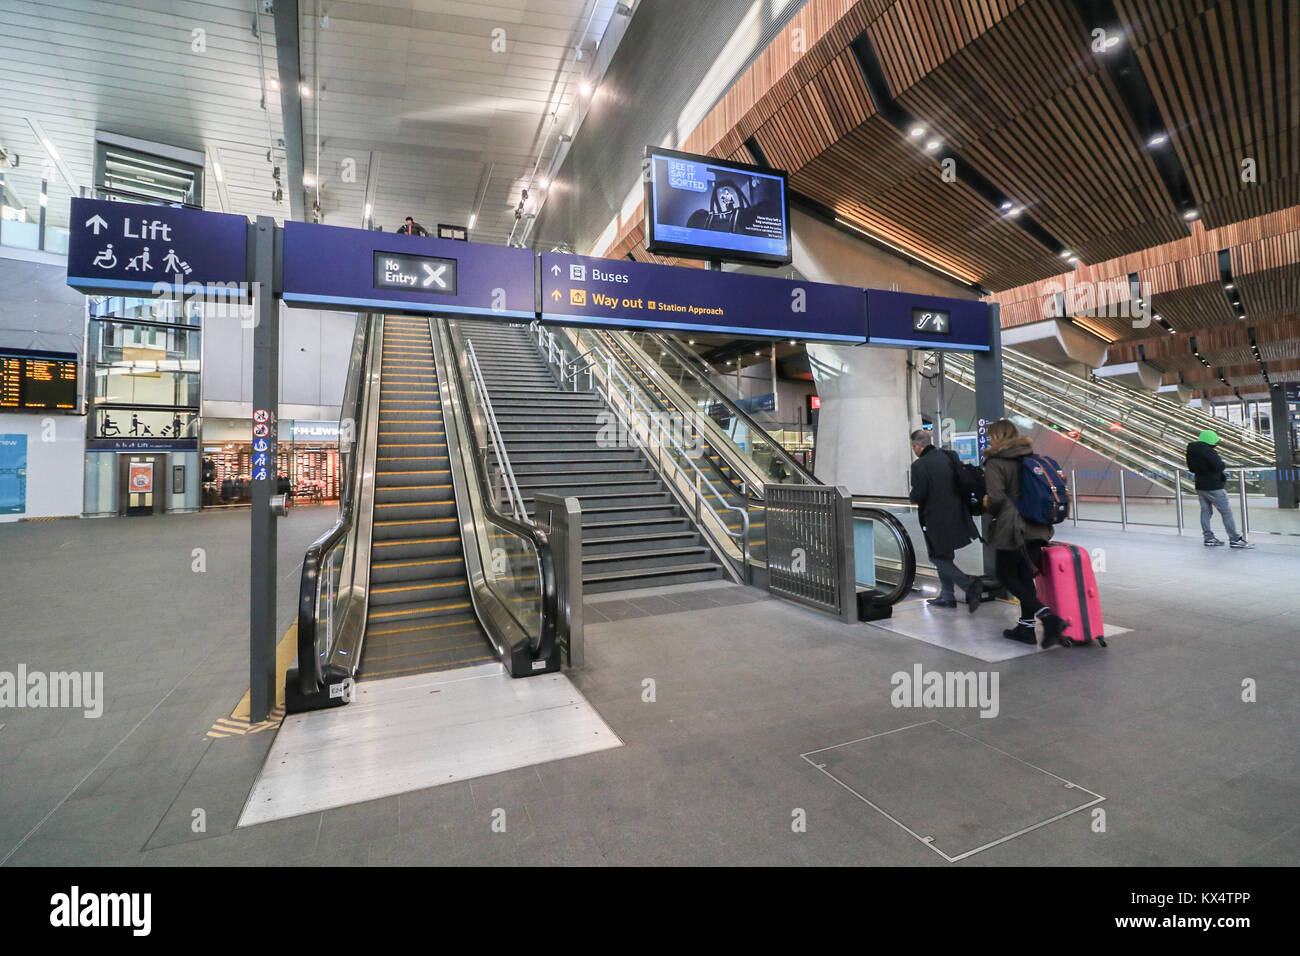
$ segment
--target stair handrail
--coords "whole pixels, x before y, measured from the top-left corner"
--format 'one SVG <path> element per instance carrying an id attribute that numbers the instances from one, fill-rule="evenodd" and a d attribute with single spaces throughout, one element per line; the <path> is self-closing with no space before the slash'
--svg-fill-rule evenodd
<path id="1" fill-rule="evenodd" d="M 716 498 L 721 507 L 739 514 L 741 521 L 741 531 L 733 532 L 720 515 L 717 507 L 706 502 L 705 507 L 712 511 L 723 533 L 738 543 L 742 568 L 747 569 L 750 563 L 749 535 L 750 525 L 748 512 L 742 508 L 728 504 L 717 488 L 699 468 L 690 455 L 665 428 L 660 428 L 660 440 L 656 446 L 656 457 L 662 468 L 664 461 L 662 451 L 665 438 L 685 459 L 696 477 L 693 483 L 678 462 L 670 457 L 667 463 L 672 466 L 676 476 L 680 474 L 693 494 L 692 503 L 697 520 L 701 518 L 701 483 Z M 641 393 L 640 386 L 634 385 L 615 364 L 612 356 L 606 356 L 606 403 L 616 415 L 620 410 L 613 400 L 615 391 L 611 384 L 616 374 L 627 390 L 628 400 L 634 415 L 638 404 L 645 410 L 645 422 L 634 421 L 631 414 L 620 415 L 621 422 L 628 427 L 641 426 L 650 437 L 654 413 Z M 550 362 L 557 349 L 558 341 L 555 334 L 535 320 L 530 326 L 538 337 L 539 344 Z M 558 346 L 558 352 L 563 356 L 563 346 Z M 681 489 L 675 481 L 672 486 Z"/>
<path id="2" fill-rule="evenodd" d="M 772 437 L 765 427 L 737 404 L 701 371 L 695 365 L 702 360 L 686 347 L 681 345 L 673 336 L 651 331 L 650 336 L 674 356 L 685 370 L 725 407 L 731 416 L 741 421 L 753 432 L 766 436 L 769 443 L 784 465 L 790 469 L 792 478 L 797 475 L 801 481 L 784 480 L 788 483 L 822 484 L 819 480 L 810 474 L 790 455 L 781 442 Z M 762 495 L 762 480 L 748 483 L 751 494 L 761 501 Z M 646 370 L 652 375 L 655 370 Z"/>
<path id="3" fill-rule="evenodd" d="M 466 336 L 466 348 L 469 365 L 474 383 L 478 390 L 486 421 L 490 439 L 506 480 L 507 499 L 516 519 L 531 525 L 534 521 L 527 513 L 511 462 L 507 453 L 490 394 L 486 386 L 472 341 Z"/>

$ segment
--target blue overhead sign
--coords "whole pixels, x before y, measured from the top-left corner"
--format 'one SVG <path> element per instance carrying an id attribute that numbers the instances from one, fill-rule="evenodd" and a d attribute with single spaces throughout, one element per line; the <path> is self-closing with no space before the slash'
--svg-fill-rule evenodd
<path id="1" fill-rule="evenodd" d="M 289 305 L 308 306 L 330 305 L 420 314 L 447 312 L 530 318 L 535 317 L 534 252 L 526 249 L 294 222 L 284 223 L 283 300 Z"/>
<path id="2" fill-rule="evenodd" d="M 542 319 L 548 321 L 617 327 L 677 329 L 823 341 L 864 342 L 865 336 L 863 289 L 821 283 L 545 252 L 541 256 Z"/>
<path id="3" fill-rule="evenodd" d="M 247 281 L 247 220 L 242 216 L 156 205 L 73 198 L 70 207 L 67 285 L 87 293 L 118 293 L 126 291 L 166 294 L 171 288 L 198 285 L 208 294 L 242 294 L 241 285 Z"/>
<path id="4" fill-rule="evenodd" d="M 867 313 L 867 340 L 869 344 L 922 348 L 973 351 L 989 350 L 991 346 L 988 304 L 978 300 L 969 300 L 872 289 L 866 291 Z"/>

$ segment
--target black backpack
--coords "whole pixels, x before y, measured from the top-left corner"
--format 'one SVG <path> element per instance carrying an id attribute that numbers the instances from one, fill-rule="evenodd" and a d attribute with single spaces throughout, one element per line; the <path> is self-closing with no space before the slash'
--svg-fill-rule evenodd
<path id="1" fill-rule="evenodd" d="M 965 502 L 970 516 L 981 516 L 984 512 L 984 499 L 987 493 L 985 474 L 981 467 L 962 461 L 954 451 L 944 449 L 944 453 L 953 464 L 957 490 L 960 496 Z"/>

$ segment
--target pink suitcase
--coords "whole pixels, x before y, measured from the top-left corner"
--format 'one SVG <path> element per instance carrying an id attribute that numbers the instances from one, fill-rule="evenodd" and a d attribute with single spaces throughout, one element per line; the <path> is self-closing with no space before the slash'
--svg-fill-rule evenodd
<path id="1" fill-rule="evenodd" d="M 1064 542 L 1053 541 L 1042 549 L 1040 574 L 1036 579 L 1036 588 L 1039 599 L 1069 623 L 1063 634 L 1075 644 L 1085 644 L 1094 640 L 1102 646 L 1106 646 L 1100 597 L 1090 557 L 1084 548 Z"/>

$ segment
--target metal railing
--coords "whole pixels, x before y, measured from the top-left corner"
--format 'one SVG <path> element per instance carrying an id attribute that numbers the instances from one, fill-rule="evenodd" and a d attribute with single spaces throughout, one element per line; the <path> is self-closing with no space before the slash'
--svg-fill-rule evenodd
<path id="1" fill-rule="evenodd" d="M 486 441 L 480 440 L 478 444 L 479 452 L 485 456 L 489 448 L 496 457 L 498 472 L 502 477 L 505 488 L 505 498 L 513 516 L 517 520 L 532 524 L 532 520 L 528 515 L 505 445 L 487 387 L 484 380 L 472 340 L 466 338 L 466 352 L 479 407 L 482 411 L 487 432 Z M 495 492 L 495 482 L 490 485 Z"/>
<path id="2" fill-rule="evenodd" d="M 642 450 L 653 453 L 652 460 L 671 491 L 693 515 L 698 526 L 721 547 L 722 553 L 737 566 L 743 579 L 748 581 L 750 561 L 750 518 L 747 510 L 730 504 L 671 432 L 661 413 L 656 422 L 656 413 L 643 393 L 643 387 L 633 382 L 622 370 L 611 355 L 606 355 L 603 362 L 590 362 L 581 368 L 592 371 L 594 388 Z M 560 381 L 565 382 L 567 371 L 579 363 L 568 358 L 566 350 L 554 332 L 533 321 L 530 328 L 544 357 L 556 368 Z M 577 355 L 586 355 L 599 345 L 583 350 L 579 330 L 564 328 Z M 726 521 L 723 510 L 739 515 L 740 529 L 735 531 Z"/>
<path id="3" fill-rule="evenodd" d="M 633 361 L 675 404 L 693 407 L 706 422 L 706 430 L 718 438 L 711 445 L 721 452 L 728 448 L 749 473 L 750 484 L 761 496 L 761 487 L 770 480 L 775 462 L 783 466 L 786 483 L 819 483 L 790 453 L 773 432 L 782 429 L 783 423 L 762 420 L 744 409 L 719 383 L 725 379 L 708 369 L 697 354 L 670 334 L 651 332 L 606 332 L 605 335 L 625 350 Z"/>
<path id="4" fill-rule="evenodd" d="M 1072 497 L 1071 520 L 1076 527 L 1081 521 L 1117 525 L 1124 531 L 1140 528 L 1168 528 L 1181 534 L 1190 527 L 1195 531 L 1200 509 L 1192 473 L 1182 470 L 1155 472 L 1125 469 L 1105 470 L 1072 469 L 1069 474 Z M 1235 498 L 1234 509 L 1239 516 L 1241 534 L 1247 534 L 1253 529 L 1277 535 L 1300 536 L 1300 511 L 1278 508 L 1269 500 L 1276 498 L 1276 483 L 1300 481 L 1300 469 L 1241 468 L 1230 470 L 1226 491 L 1230 499 Z M 1113 493 L 1080 494 L 1080 479 L 1113 483 Z M 1133 493 L 1131 486 L 1136 481 L 1171 489 L 1169 494 Z M 1195 508 L 1189 521 L 1188 508 Z"/>

